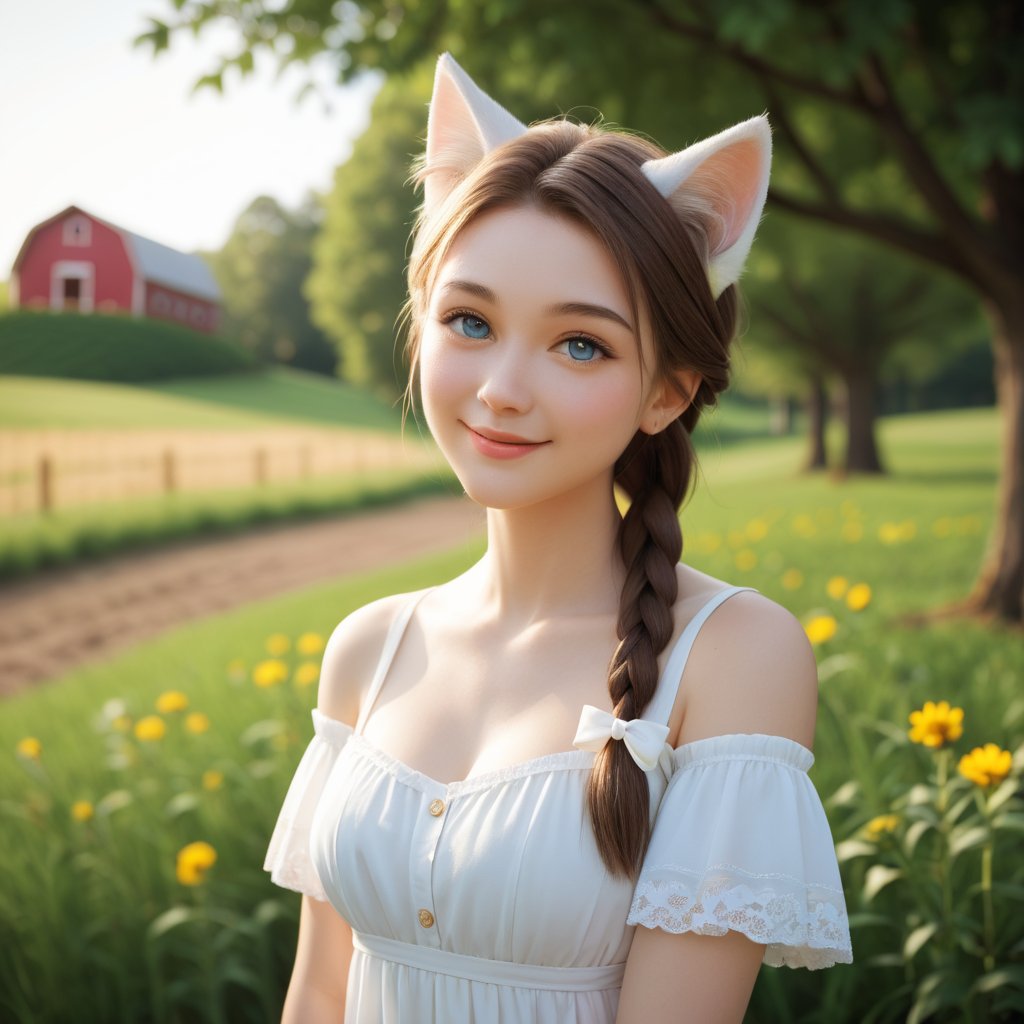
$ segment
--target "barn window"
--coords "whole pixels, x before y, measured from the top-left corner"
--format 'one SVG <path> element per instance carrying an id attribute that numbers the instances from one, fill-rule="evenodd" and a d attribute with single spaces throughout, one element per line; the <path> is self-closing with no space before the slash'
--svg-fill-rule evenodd
<path id="1" fill-rule="evenodd" d="M 91 244 L 91 222 L 85 217 L 77 215 L 65 221 L 63 225 L 63 244 L 70 246 L 87 246 Z"/>

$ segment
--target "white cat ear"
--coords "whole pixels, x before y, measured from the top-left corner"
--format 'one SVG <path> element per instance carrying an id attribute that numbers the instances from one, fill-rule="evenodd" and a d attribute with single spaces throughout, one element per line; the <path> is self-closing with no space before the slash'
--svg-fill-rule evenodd
<path id="1" fill-rule="evenodd" d="M 771 129 L 766 115 L 758 115 L 664 158 L 645 161 L 642 172 L 682 216 L 711 212 L 712 216 L 708 222 L 710 249 L 708 275 L 713 295 L 717 299 L 724 289 L 739 279 L 752 244 L 767 197 L 771 159 Z"/>
<path id="2" fill-rule="evenodd" d="M 445 51 L 438 59 L 429 111 L 426 151 L 426 168 L 429 172 L 424 180 L 424 209 L 427 216 L 442 202 L 455 186 L 489 151 L 527 131 L 527 127 L 479 88 L 449 53 Z"/>

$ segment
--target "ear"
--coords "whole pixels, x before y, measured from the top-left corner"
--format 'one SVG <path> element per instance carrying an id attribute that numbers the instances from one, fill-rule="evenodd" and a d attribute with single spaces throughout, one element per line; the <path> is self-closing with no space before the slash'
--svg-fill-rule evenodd
<path id="1" fill-rule="evenodd" d="M 716 300 L 724 289 L 740 279 L 767 197 L 771 159 L 771 127 L 763 113 L 665 158 L 646 161 L 641 170 L 681 216 L 691 217 L 704 211 L 711 211 L 708 277 Z"/>
<path id="2" fill-rule="evenodd" d="M 479 88 L 446 51 L 438 59 L 428 119 L 424 189 L 424 210 L 428 216 L 441 203 L 464 176 L 491 150 L 526 131 L 525 126 Z"/>
<path id="3" fill-rule="evenodd" d="M 639 424 L 639 430 L 651 435 L 659 433 L 671 424 L 691 403 L 691 399 L 685 396 L 694 396 L 702 381 L 702 374 L 695 370 L 689 369 L 677 371 L 672 375 L 672 379 L 664 378 L 657 384 L 648 400 L 646 408 Z"/>

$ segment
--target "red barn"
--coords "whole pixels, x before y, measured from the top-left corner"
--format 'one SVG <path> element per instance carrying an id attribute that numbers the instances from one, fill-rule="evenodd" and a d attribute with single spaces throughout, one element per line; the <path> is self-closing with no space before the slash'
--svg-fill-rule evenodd
<path id="1" fill-rule="evenodd" d="M 220 291 L 207 264 L 199 256 L 186 254 L 111 224 L 73 205 L 30 230 L 15 260 L 10 283 L 10 304 L 12 308 L 39 308 L 82 312 L 128 312 L 133 315 L 172 321 L 209 334 L 216 331 L 220 322 Z"/>

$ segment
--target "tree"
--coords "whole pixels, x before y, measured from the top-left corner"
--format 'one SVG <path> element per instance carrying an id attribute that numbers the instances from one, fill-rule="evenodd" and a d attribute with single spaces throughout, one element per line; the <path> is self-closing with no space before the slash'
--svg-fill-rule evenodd
<path id="1" fill-rule="evenodd" d="M 564 102 L 574 94 L 673 146 L 681 145 L 681 109 L 688 111 L 687 133 L 711 114 L 748 116 L 755 99 L 770 110 L 779 157 L 768 206 L 864 235 L 955 275 L 973 289 L 987 316 L 995 352 L 997 394 L 1003 422 L 1002 462 L 994 530 L 973 591 L 956 611 L 998 616 L 1019 624 L 1024 613 L 1024 288 L 1024 137 L 1024 5 L 1008 0 L 978 4 L 970 0 L 824 0 L 603 0 L 554 7 L 539 0 L 488 0 L 475 4 L 287 0 L 268 11 L 263 0 L 201 0 L 182 6 L 166 22 L 155 19 L 138 40 L 160 50 L 173 34 L 225 19 L 239 29 L 240 51 L 224 63 L 245 70 L 255 49 L 271 49 L 284 64 L 329 54 L 336 58 L 340 82 L 369 67 L 398 72 L 450 46 L 480 84 L 513 102 L 523 92 Z M 881 194 L 864 190 L 883 171 L 892 185 Z"/>
<path id="2" fill-rule="evenodd" d="M 355 143 L 350 158 L 335 171 L 333 188 L 326 198 L 324 224 L 313 245 L 313 268 L 306 286 L 314 322 L 333 340 L 341 357 L 342 376 L 354 385 L 370 388 L 386 398 L 395 398 L 401 392 L 400 348 L 395 321 L 406 294 L 403 260 L 413 221 L 416 196 L 407 183 L 416 138 L 425 132 L 424 116 L 430 96 L 433 66 L 422 66 L 416 73 L 390 77 L 374 100 L 369 127 Z"/>
<path id="3" fill-rule="evenodd" d="M 310 195 L 296 212 L 285 210 L 274 197 L 262 196 L 254 200 L 238 217 L 222 250 L 207 255 L 223 294 L 226 332 L 237 335 L 243 344 L 266 359 L 329 375 L 333 374 L 338 357 L 319 329 L 310 322 L 309 307 L 301 289 L 311 267 L 311 247 L 321 217 L 318 199 Z"/>

